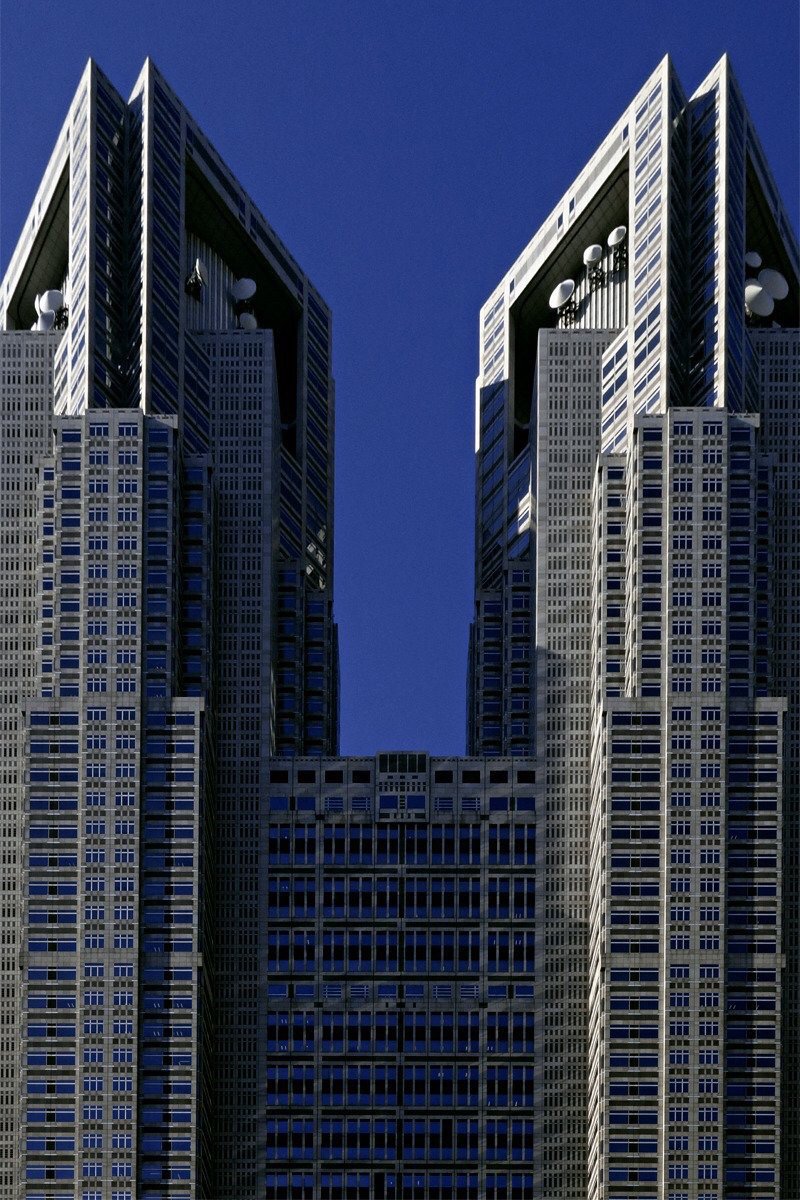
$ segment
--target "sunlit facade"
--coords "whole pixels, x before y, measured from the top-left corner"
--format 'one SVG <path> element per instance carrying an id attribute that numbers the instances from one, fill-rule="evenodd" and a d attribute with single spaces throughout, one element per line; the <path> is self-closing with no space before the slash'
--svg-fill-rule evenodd
<path id="1" fill-rule="evenodd" d="M 788 1196 L 800 1193 L 796 1105 L 798 975 L 798 563 L 791 514 L 797 490 L 798 312 L 798 248 L 728 61 L 724 57 L 692 95 L 686 95 L 668 59 L 659 66 L 483 307 L 477 402 L 476 610 L 470 646 L 469 753 L 532 756 L 541 786 L 538 875 L 543 938 L 536 1003 L 540 1088 L 535 1164 L 537 1197 L 681 1200 Z"/>
<path id="2" fill-rule="evenodd" d="M 329 310 L 149 60 L 126 103 L 93 62 L 86 69 L 1 288 L 3 524 L 9 540 L 2 579 L 10 633 L 3 643 L 2 947 L 0 1193 L 29 1200 L 77 1195 L 86 1200 L 252 1195 L 261 1155 L 263 1082 L 257 1075 L 259 808 L 272 754 L 335 752 L 338 736 L 338 665 L 332 611 L 332 394 Z"/>
<path id="3" fill-rule="evenodd" d="M 432 758 L 422 750 L 338 758 L 338 646 L 333 618 L 333 398 L 330 314 L 322 299 L 149 60 L 126 102 L 93 63 L 88 64 L 0 290 L 0 1121 L 0 1197 L 29 1200 L 641 1200 L 774 1200 L 800 1194 L 800 1056 L 800 650 L 798 249 L 735 79 L 725 58 L 690 96 L 665 58 L 484 305 L 476 402 L 476 604 L 469 659 L 468 758 Z"/>

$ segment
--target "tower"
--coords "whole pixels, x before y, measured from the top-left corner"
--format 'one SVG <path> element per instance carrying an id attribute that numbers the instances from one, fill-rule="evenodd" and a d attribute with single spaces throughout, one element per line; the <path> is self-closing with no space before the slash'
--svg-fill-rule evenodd
<path id="1" fill-rule="evenodd" d="M 2 379 L 4 517 L 21 529 L 4 565 L 15 584 L 5 595 L 11 630 L 3 642 L 4 678 L 20 685 L 3 693 L 4 785 L 3 855 L 3 926 L 1 1039 L 7 1064 L 19 1030 L 21 1057 L 2 1080 L 3 1195 L 12 1195 L 14 1163 L 49 1196 L 83 1178 L 99 1196 L 244 1195 L 255 1185 L 260 1096 L 255 1047 L 258 1036 L 258 810 L 272 754 L 335 752 L 338 735 L 338 664 L 332 611 L 333 417 L 329 312 L 325 303 L 149 60 L 126 102 L 91 61 L 83 75 L 0 291 Z"/>
<path id="2" fill-rule="evenodd" d="M 543 793 L 539 819 L 537 1045 L 542 1056 L 537 1184 L 547 1197 L 718 1196 L 721 1186 L 764 1198 L 798 1191 L 796 1114 L 780 1099 L 794 1093 L 797 986 L 797 838 L 796 558 L 789 526 L 797 436 L 788 411 L 797 404 L 798 249 L 731 67 L 724 57 L 693 94 L 687 96 L 667 59 L 658 67 L 488 300 L 481 313 L 481 367 L 476 389 L 476 608 L 470 646 L 468 720 L 470 753 L 532 753 Z"/>
<path id="3" fill-rule="evenodd" d="M 32 1200 L 220 1197 L 319 1200 L 578 1200 L 771 1200 L 800 1193 L 797 1094 L 800 559 L 796 548 L 799 252 L 735 78 L 725 57 L 690 96 L 665 58 L 486 303 L 481 316 L 481 371 L 476 392 L 476 610 L 470 645 L 468 759 L 433 759 L 417 750 L 347 761 L 336 757 L 338 688 L 332 601 L 332 394 L 329 314 L 321 298 L 149 61 L 128 101 L 89 63 L 0 292 L 0 612 L 0 1054 L 0 1191 Z"/>

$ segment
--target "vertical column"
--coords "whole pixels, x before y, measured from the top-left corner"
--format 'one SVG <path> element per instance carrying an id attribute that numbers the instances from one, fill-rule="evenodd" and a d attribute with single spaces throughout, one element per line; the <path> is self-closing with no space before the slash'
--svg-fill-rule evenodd
<path id="1" fill-rule="evenodd" d="M 38 591 L 36 570 L 38 546 L 42 531 L 37 498 L 37 464 L 51 449 L 54 356 L 62 337 L 55 333 L 3 332 L 0 336 L 0 561 L 2 565 L 0 655 L 0 1055 L 4 1066 L 0 1078 L 0 1193 L 11 1195 L 17 1161 L 20 1096 L 18 1011 L 17 1007 L 19 955 L 24 949 L 20 924 L 23 816 L 21 802 L 25 775 L 22 754 L 24 701 L 36 693 L 39 625 L 44 609 L 52 609 L 53 598 Z M 52 533 L 53 513 L 48 513 L 46 532 Z"/>
<path id="2" fill-rule="evenodd" d="M 542 1130 L 537 1140 L 539 1181 L 544 1195 L 579 1197 L 586 1189 L 586 1076 L 587 1048 L 588 864 L 590 737 L 592 528 L 591 489 L 600 436 L 601 357 L 612 336 L 608 333 L 571 330 L 539 333 L 536 429 L 536 566 L 535 695 L 537 764 L 544 778 L 544 812 L 540 816 L 540 869 L 537 879 L 540 924 L 536 934 L 542 983 L 536 997 L 537 1030 L 542 1066 L 538 1096 Z"/>

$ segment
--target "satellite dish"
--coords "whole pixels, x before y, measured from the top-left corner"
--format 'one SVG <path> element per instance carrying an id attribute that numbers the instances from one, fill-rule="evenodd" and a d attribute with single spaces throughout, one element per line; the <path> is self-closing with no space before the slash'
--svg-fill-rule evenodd
<path id="1" fill-rule="evenodd" d="M 782 274 L 776 270 L 768 268 L 759 271 L 758 281 L 773 300 L 783 300 L 788 296 L 789 290 L 788 282 Z"/>
<path id="2" fill-rule="evenodd" d="M 745 253 L 745 258 L 744 260 L 746 265 L 754 269 L 761 267 L 762 259 L 759 253 L 752 251 Z"/>
<path id="3" fill-rule="evenodd" d="M 596 263 L 602 258 L 602 246 L 598 244 L 593 244 L 586 248 L 583 254 L 583 263 L 588 266 Z"/>
<path id="4" fill-rule="evenodd" d="M 613 248 L 622 243 L 625 239 L 627 232 L 626 226 L 621 225 L 614 228 L 608 236 L 607 241 L 608 246 Z"/>
<path id="5" fill-rule="evenodd" d="M 208 286 L 208 274 L 206 266 L 200 258 L 197 258 L 195 264 L 195 271 L 204 286 Z"/>
<path id="6" fill-rule="evenodd" d="M 559 283 L 551 294 L 548 302 L 551 309 L 559 309 L 570 299 L 575 290 L 575 284 L 572 279 L 568 279 Z"/>
<path id="7" fill-rule="evenodd" d="M 239 317 L 239 325 L 241 329 L 248 331 L 253 331 L 257 329 L 258 325 L 256 317 L 252 313 L 244 312 Z"/>
<path id="8" fill-rule="evenodd" d="M 34 303 L 37 315 L 41 312 L 40 306 L 40 294 L 36 294 Z"/>
<path id="9" fill-rule="evenodd" d="M 50 310 L 43 310 L 40 314 L 34 328 L 40 332 L 48 331 L 52 329 L 55 321 L 55 312 Z"/>
<path id="10" fill-rule="evenodd" d="M 39 299 L 39 313 L 50 312 L 55 313 L 63 304 L 63 296 L 60 290 L 56 289 L 51 289 L 44 292 Z"/>
<path id="11" fill-rule="evenodd" d="M 246 277 L 235 281 L 232 288 L 232 294 L 235 301 L 244 301 L 250 299 L 256 292 L 257 286 L 254 280 Z"/>
<path id="12" fill-rule="evenodd" d="M 758 316 L 765 317 L 771 315 L 774 309 L 774 300 L 764 286 L 758 280 L 748 279 L 745 285 L 745 303 L 750 312 Z"/>

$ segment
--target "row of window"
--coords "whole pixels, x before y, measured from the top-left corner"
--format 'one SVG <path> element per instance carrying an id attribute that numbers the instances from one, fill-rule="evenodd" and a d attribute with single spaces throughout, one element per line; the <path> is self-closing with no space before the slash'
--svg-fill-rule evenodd
<path id="1" fill-rule="evenodd" d="M 386 972 L 479 973 L 482 965 L 481 936 L 478 930 L 398 931 L 380 930 L 324 930 L 322 937 L 322 970 L 327 971 L 344 971 L 359 973 Z M 529 972 L 534 971 L 535 935 L 532 931 L 488 930 L 484 957 L 488 973 Z M 315 931 L 270 929 L 267 933 L 267 969 L 280 972 L 315 970 Z M 173 920 L 179 920 L 179 914 L 173 913 Z"/>
<path id="2" fill-rule="evenodd" d="M 325 825 L 320 838 L 323 863 L 338 865 L 395 865 L 401 863 L 423 865 L 479 864 L 482 860 L 490 864 L 535 865 L 536 832 L 534 824 L 402 825 L 388 822 L 374 825 L 364 822 L 347 825 Z M 299 823 L 295 825 L 271 825 L 266 842 L 269 865 L 289 865 L 292 859 L 296 865 L 314 865 L 317 851 L 317 831 L 314 825 Z M 485 830 L 485 847 L 482 851 L 482 830 Z"/>
<path id="3" fill-rule="evenodd" d="M 379 1064 L 345 1065 L 323 1063 L 320 1069 L 311 1064 L 268 1065 L 266 1095 L 268 1106 L 314 1106 L 316 1089 L 321 1105 L 394 1107 L 400 1105 L 419 1107 L 451 1107 L 454 1103 L 461 1107 L 478 1107 L 482 1093 L 487 1107 L 532 1108 L 534 1098 L 534 1079 L 532 1066 L 489 1065 L 486 1069 L 483 1089 L 481 1085 L 481 1068 L 478 1064 L 462 1065 L 449 1064 L 396 1066 Z"/>
<path id="4" fill-rule="evenodd" d="M 379 1160 L 402 1158 L 437 1161 L 477 1161 L 479 1157 L 479 1123 L 477 1119 L 427 1118 L 389 1119 L 321 1118 L 318 1130 L 313 1119 L 302 1118 L 266 1118 L 267 1160 L 292 1158 L 310 1160 L 318 1156 L 321 1160 L 350 1159 Z M 485 1120 L 485 1159 L 509 1159 L 513 1161 L 532 1161 L 534 1153 L 534 1122 L 528 1119 L 490 1119 Z"/>
<path id="5" fill-rule="evenodd" d="M 527 1200 L 533 1193 L 533 1174 L 487 1172 L 484 1187 L 479 1190 L 478 1173 L 418 1172 L 355 1172 L 322 1171 L 318 1192 L 312 1174 L 300 1172 L 285 1173 L 271 1170 L 266 1175 L 265 1200 L 479 1200 L 479 1196 L 485 1200 Z"/>
<path id="6" fill-rule="evenodd" d="M 371 1053 L 396 1054 L 402 1051 L 409 1053 L 462 1054 L 534 1054 L 534 1014 L 528 1011 L 515 1012 L 488 1010 L 485 1015 L 485 1031 L 481 1033 L 481 1016 L 480 1012 L 420 1011 L 400 1013 L 396 1011 L 268 1011 L 266 1018 L 266 1048 L 269 1053 L 314 1054 L 317 1035 L 322 1053 Z"/>
<path id="7" fill-rule="evenodd" d="M 480 919 L 483 891 L 487 894 L 487 914 L 490 919 L 513 916 L 520 919 L 531 918 L 535 915 L 535 879 L 531 875 L 513 878 L 509 876 L 492 876 L 482 885 L 480 878 L 416 875 L 401 879 L 391 876 L 328 876 L 323 879 L 322 918 L 415 918 L 444 917 Z M 315 877 L 296 876 L 270 876 L 267 880 L 267 915 L 272 918 L 313 917 L 317 909 Z"/>

